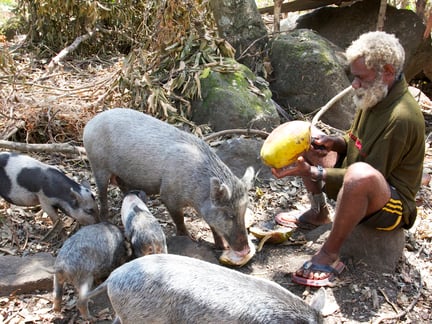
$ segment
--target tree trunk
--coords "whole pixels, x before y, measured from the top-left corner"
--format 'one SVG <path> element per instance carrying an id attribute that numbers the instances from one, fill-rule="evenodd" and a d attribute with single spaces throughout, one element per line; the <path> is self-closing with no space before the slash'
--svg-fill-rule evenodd
<path id="1" fill-rule="evenodd" d="M 261 68 L 262 58 L 264 57 L 263 52 L 268 41 L 267 32 L 266 28 L 256 5 L 255 0 L 210 0 L 210 6 L 212 11 L 218 28 L 219 36 L 225 39 L 235 48 L 236 52 L 235 57 L 237 61 L 248 66 L 252 71 L 260 73 Z"/>

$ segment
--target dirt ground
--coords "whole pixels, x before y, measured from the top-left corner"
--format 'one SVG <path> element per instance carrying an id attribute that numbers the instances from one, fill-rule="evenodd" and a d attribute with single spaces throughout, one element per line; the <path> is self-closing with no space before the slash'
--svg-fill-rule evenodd
<path id="1" fill-rule="evenodd" d="M 10 83 L 7 75 L 2 76 L 0 123 L 3 139 L 8 133 L 16 141 L 42 142 L 46 140 L 79 144 L 77 137 L 86 121 L 102 107 L 122 106 L 124 97 L 115 92 L 114 77 L 120 68 L 121 58 L 100 58 L 93 60 L 74 62 L 69 61 L 55 74 L 44 79 L 44 62 L 37 62 L 30 56 L 20 56 L 15 68 L 16 80 L 26 80 Z M 376 273 L 358 264 L 349 264 L 333 287 L 327 289 L 328 298 L 333 302 L 334 310 L 325 318 L 328 323 L 432 323 L 432 226 L 431 187 L 427 182 L 421 189 L 418 195 L 419 216 L 415 229 L 406 233 L 406 244 L 404 255 L 394 273 Z M 60 236 L 50 242 L 42 242 L 42 238 L 52 226 L 51 221 L 37 208 L 23 208 L 9 205 L 0 199 L 0 254 L 21 256 L 42 252 L 48 252 L 55 256 L 66 237 Z M 305 232 L 296 231 L 287 242 L 277 245 L 266 244 L 246 266 L 235 270 L 270 279 L 308 301 L 316 290 L 291 283 L 290 273 L 294 271 L 316 251 L 317 246 L 305 239 Z M 75 307 L 76 293 L 69 285 L 64 294 L 62 313 L 52 312 L 51 291 L 41 291 L 31 294 L 0 297 L 0 322 L 7 323 L 85 323 L 79 317 Z M 304 188 L 297 178 L 258 182 L 249 194 L 253 218 L 252 223 L 272 222 L 274 214 L 281 209 L 303 208 L 307 205 Z M 88 163 L 83 156 L 45 152 L 31 155 L 49 163 L 57 165 L 77 180 L 88 179 L 94 186 Z M 188 210 L 186 220 L 187 226 L 208 258 L 216 260 L 220 252 L 213 249 L 211 233 L 207 225 L 192 212 Z M 151 197 L 148 204 L 151 211 L 160 221 L 168 238 L 173 238 L 174 226 L 158 197 Z M 108 323 L 114 316 L 106 300 L 99 303 L 90 303 L 90 310 L 100 323 Z M 121 195 L 117 189 L 110 188 L 111 214 L 116 215 L 113 221 L 118 223 Z M 428 137 L 425 164 L 425 173 L 432 173 L 431 162 L 432 154 Z M 68 236 L 76 230 L 76 223 L 64 216 Z M 426 121 L 430 121 L 430 112 L 425 110 Z M 23 119 L 27 126 L 23 128 Z"/>
<path id="2" fill-rule="evenodd" d="M 394 318 L 381 321 L 387 323 L 430 323 L 432 319 L 431 311 L 432 285 L 431 243 L 432 229 L 432 212 L 429 205 L 431 190 L 428 186 L 423 186 L 419 194 L 419 221 L 416 227 L 416 232 L 408 232 L 403 259 L 399 263 L 396 272 L 377 274 L 360 264 L 349 264 L 332 288 L 327 288 L 327 297 L 333 307 L 332 313 L 325 318 L 328 323 L 378 323 L 381 316 L 389 316 Z M 22 255 L 46 252 L 55 255 L 66 237 L 60 235 L 50 242 L 40 241 L 52 225 L 49 219 L 36 208 L 23 208 L 9 205 L 2 200 L 0 204 L 0 254 Z M 296 231 L 288 241 L 278 245 L 265 244 L 262 248 L 248 264 L 235 270 L 273 280 L 308 301 L 317 289 L 299 286 L 291 282 L 290 274 L 314 253 L 317 247 L 305 239 L 305 232 Z M 0 298 L 0 317 L 6 323 L 85 323 L 79 316 L 75 306 L 76 294 L 72 286 L 67 285 L 63 299 L 63 308 L 61 313 L 54 313 L 51 309 L 51 291 L 42 291 L 31 294 L 13 296 Z M 253 216 L 252 224 L 272 223 L 274 213 L 282 208 L 302 208 L 305 204 L 304 190 L 300 182 L 295 179 L 277 180 L 259 184 L 250 192 L 250 199 Z M 221 252 L 214 249 L 211 233 L 206 223 L 191 210 L 187 210 L 186 224 L 197 241 L 191 245 L 202 250 L 200 257 L 215 261 Z M 66 158 L 60 155 L 39 155 L 35 156 L 46 162 L 59 164 L 70 176 L 92 180 L 90 170 L 86 161 L 79 158 Z M 173 239 L 175 228 L 158 197 L 152 197 L 148 203 L 150 210 L 160 220 L 168 239 Z M 90 311 L 98 319 L 96 323 L 109 323 L 113 315 L 107 298 L 90 303 Z M 118 189 L 112 187 L 110 191 L 111 214 L 115 215 L 112 222 L 119 223 L 119 210 L 121 203 L 121 195 Z M 64 220 L 67 225 L 67 236 L 77 230 L 75 222 L 65 216 Z M 254 242 L 257 246 L 259 241 L 254 238 Z"/>

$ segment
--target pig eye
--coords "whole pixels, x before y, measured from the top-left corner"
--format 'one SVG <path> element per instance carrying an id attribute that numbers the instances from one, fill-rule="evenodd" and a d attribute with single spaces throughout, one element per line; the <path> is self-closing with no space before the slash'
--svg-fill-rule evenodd
<path id="1" fill-rule="evenodd" d="M 85 209 L 84 212 L 88 214 L 94 214 L 95 213 L 95 209 L 91 208 L 92 209 Z"/>

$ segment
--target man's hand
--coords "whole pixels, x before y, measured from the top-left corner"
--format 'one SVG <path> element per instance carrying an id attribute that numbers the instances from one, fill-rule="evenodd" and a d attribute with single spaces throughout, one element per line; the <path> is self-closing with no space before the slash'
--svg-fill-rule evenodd
<path id="1" fill-rule="evenodd" d="M 285 167 L 277 169 L 276 168 L 272 168 L 271 170 L 273 175 L 277 178 L 282 178 L 288 176 L 303 176 L 301 177 L 310 176 L 311 174 L 311 165 L 306 162 L 304 158 L 300 156 L 295 163 Z"/>
<path id="2" fill-rule="evenodd" d="M 342 136 L 332 136 L 321 134 L 318 135 L 312 136 L 311 142 L 311 149 L 314 153 L 314 154 L 318 155 L 322 157 L 326 156 L 328 152 L 333 151 L 343 154 L 346 152 L 346 144 Z"/>

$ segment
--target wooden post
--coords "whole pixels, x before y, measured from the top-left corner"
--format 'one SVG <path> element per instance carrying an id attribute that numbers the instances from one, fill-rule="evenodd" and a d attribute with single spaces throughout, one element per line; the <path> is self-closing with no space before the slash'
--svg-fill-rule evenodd
<path id="1" fill-rule="evenodd" d="M 376 30 L 379 31 L 383 31 L 387 5 L 387 0 L 381 0 L 380 3 L 380 5 L 378 17 L 377 26 Z"/>

